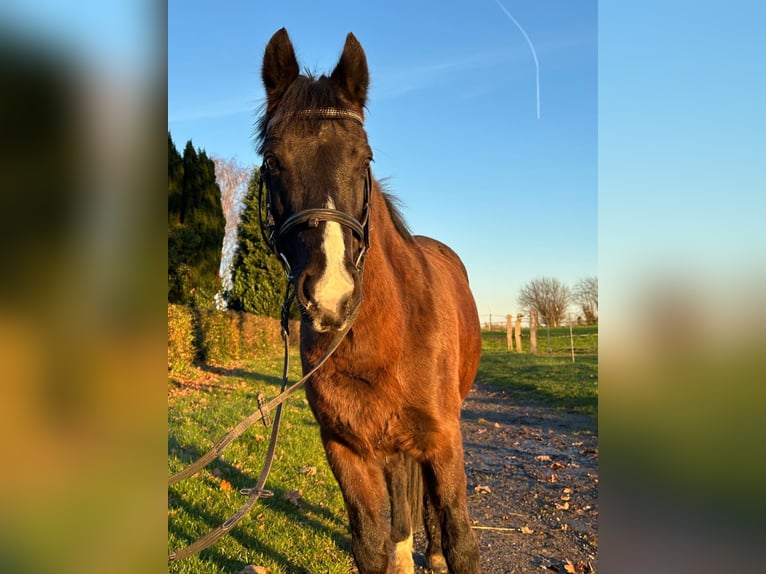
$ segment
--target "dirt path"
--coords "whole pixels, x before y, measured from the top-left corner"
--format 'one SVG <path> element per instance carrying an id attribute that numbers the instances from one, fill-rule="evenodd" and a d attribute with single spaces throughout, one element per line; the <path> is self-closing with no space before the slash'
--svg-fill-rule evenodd
<path id="1" fill-rule="evenodd" d="M 503 392 L 478 383 L 465 400 L 462 417 L 470 516 L 474 522 L 480 546 L 483 574 L 519 574 L 549 572 L 571 572 L 577 574 L 596 572 L 598 541 L 598 452 L 596 427 L 589 417 L 573 413 L 563 413 L 539 404 L 511 402 Z M 422 555 L 416 556 L 417 572 L 426 572 Z M 424 548 L 423 534 L 415 546 Z"/>

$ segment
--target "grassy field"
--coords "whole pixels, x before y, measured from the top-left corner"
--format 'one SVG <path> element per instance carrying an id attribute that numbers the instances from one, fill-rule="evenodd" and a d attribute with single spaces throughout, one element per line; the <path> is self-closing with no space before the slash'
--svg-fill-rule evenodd
<path id="1" fill-rule="evenodd" d="M 249 564 L 266 567 L 271 574 L 307 572 L 346 574 L 353 566 L 342 498 L 324 457 L 316 426 L 304 395 L 299 391 L 286 402 L 277 454 L 267 485 L 275 496 L 258 504 L 231 532 L 201 554 L 169 564 L 169 573 L 234 574 Z M 214 441 L 256 408 L 256 394 L 261 391 L 269 398 L 278 394 L 281 356 L 243 363 L 229 368 L 201 368 L 191 380 L 168 382 L 169 474 L 179 470 L 210 448 Z M 549 354 L 545 329 L 538 330 L 540 355 L 536 356 L 507 353 L 504 331 L 485 332 L 479 380 L 505 389 L 513 400 L 543 402 L 557 408 L 589 414 L 595 419 L 597 404 L 597 332 L 595 328 L 578 328 L 575 333 L 575 364 L 571 361 L 568 329 L 551 329 L 551 350 Z M 270 430 L 259 424 L 230 446 L 219 459 L 195 476 L 168 488 L 168 551 L 177 550 L 227 519 L 245 501 L 238 489 L 254 486 L 266 452 Z M 299 377 L 299 361 L 293 357 L 291 381 Z"/>
<path id="2" fill-rule="evenodd" d="M 596 421 L 598 400 L 598 336 L 597 327 L 577 327 L 573 329 L 574 358 L 572 362 L 569 327 L 550 328 L 550 339 L 545 328 L 538 329 L 538 352 L 536 356 L 527 354 L 507 353 L 506 331 L 484 331 L 483 336 L 483 353 L 478 376 L 478 380 L 503 389 L 510 394 L 511 400 L 530 400 L 550 404 L 558 409 L 586 414 Z M 526 351 L 529 347 L 528 331 L 522 330 L 522 348 Z"/>
<path id="3" fill-rule="evenodd" d="M 273 498 L 261 502 L 227 535 L 205 552 L 169 565 L 169 573 L 224 573 L 233 574 L 249 564 L 267 567 L 272 574 L 310 571 L 346 574 L 353 565 L 341 495 L 325 459 L 313 417 L 302 393 L 298 392 L 286 401 L 275 460 L 266 487 L 274 492 Z M 216 373 L 207 376 L 206 386 L 185 388 L 171 382 L 169 404 L 169 472 L 176 472 L 210 448 L 214 441 L 256 408 L 256 394 L 261 391 L 269 398 L 278 394 L 281 359 L 277 357 L 264 361 L 250 362 L 231 370 L 216 369 Z M 238 489 L 254 486 L 265 456 L 271 431 L 259 423 L 228 448 L 221 457 L 197 475 L 169 488 L 169 550 L 180 548 L 226 520 L 245 500 Z M 292 381 L 299 377 L 299 362 L 296 356 L 292 363 Z"/>

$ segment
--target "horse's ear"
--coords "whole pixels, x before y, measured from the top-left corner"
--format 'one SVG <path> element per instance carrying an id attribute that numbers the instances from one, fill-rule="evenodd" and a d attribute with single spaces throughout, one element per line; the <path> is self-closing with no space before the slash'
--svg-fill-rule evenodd
<path id="1" fill-rule="evenodd" d="M 332 73 L 331 78 L 341 91 L 344 97 L 361 114 L 366 102 L 369 81 L 369 75 L 366 57 L 362 46 L 353 34 L 348 33 L 343 51 L 339 61 Z"/>
<path id="2" fill-rule="evenodd" d="M 262 79 L 267 95 L 267 111 L 271 111 L 279 102 L 285 91 L 299 74 L 299 68 L 292 44 L 285 28 L 281 28 L 271 38 L 265 50 L 262 71 Z"/>

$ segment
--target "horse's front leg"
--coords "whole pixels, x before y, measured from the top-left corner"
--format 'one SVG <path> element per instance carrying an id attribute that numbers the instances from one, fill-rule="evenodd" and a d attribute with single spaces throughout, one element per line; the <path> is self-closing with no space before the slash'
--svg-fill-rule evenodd
<path id="1" fill-rule="evenodd" d="M 406 457 L 403 453 L 399 452 L 387 457 L 384 471 L 391 505 L 391 537 L 394 550 L 392 558 L 394 562 L 394 573 L 399 574 L 414 574 L 413 545 L 413 528 L 412 524 L 413 506 L 420 508 L 419 500 L 422 495 L 422 481 L 420 477 L 421 470 L 419 463 Z"/>
<path id="2" fill-rule="evenodd" d="M 428 543 L 426 553 L 426 560 L 428 569 L 434 574 L 448 574 L 448 569 L 446 561 L 443 554 L 442 545 L 442 529 L 438 513 L 427 489 L 423 496 L 423 519 Z"/>
<path id="3" fill-rule="evenodd" d="M 478 574 L 480 570 L 479 548 L 470 523 L 467 508 L 466 481 L 464 467 L 462 441 L 459 429 L 444 439 L 443 445 L 433 453 L 432 458 L 423 464 L 424 478 L 435 513 L 439 518 L 442 536 L 441 543 L 449 572 L 456 574 Z M 441 571 L 445 571 L 440 563 Z"/>
<path id="4" fill-rule="evenodd" d="M 384 509 L 388 503 L 388 493 L 382 465 L 376 460 L 371 460 L 359 456 L 339 441 L 330 438 L 323 440 L 328 461 L 342 492 L 349 520 L 352 540 L 352 551 L 360 574 L 393 574 L 393 564 L 390 558 L 392 550 L 389 522 L 384 519 Z"/>

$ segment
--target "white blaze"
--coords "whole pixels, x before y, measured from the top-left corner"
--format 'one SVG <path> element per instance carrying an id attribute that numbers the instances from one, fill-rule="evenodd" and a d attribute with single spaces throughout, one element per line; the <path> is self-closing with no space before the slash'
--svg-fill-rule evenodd
<path id="1" fill-rule="evenodd" d="M 345 266 L 345 245 L 341 225 L 336 222 L 330 221 L 325 223 L 322 242 L 322 250 L 325 257 L 326 265 L 316 284 L 314 296 L 319 306 L 329 311 L 339 311 L 340 302 L 352 294 L 354 287 L 353 279 Z M 326 208 L 335 209 L 334 202 L 329 198 Z"/>

